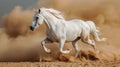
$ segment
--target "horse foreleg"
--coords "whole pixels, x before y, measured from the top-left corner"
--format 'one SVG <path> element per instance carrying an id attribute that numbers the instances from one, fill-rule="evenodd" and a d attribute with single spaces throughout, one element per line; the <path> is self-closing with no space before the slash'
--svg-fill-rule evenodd
<path id="1" fill-rule="evenodd" d="M 51 53 L 51 50 L 46 47 L 45 44 L 47 43 L 51 43 L 51 41 L 47 38 L 45 39 L 42 41 L 41 40 L 41 45 L 42 45 L 45 51 L 45 52 L 50 53 Z"/>
<path id="2" fill-rule="evenodd" d="M 64 45 L 65 41 L 65 39 L 61 39 L 59 43 L 59 51 L 64 54 L 66 54 L 70 53 L 71 50 L 63 50 Z"/>

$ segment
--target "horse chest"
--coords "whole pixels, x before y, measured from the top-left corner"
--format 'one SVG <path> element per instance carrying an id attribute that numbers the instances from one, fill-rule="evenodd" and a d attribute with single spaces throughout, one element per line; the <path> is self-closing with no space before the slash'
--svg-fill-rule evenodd
<path id="1" fill-rule="evenodd" d="M 50 40 L 55 41 L 59 41 L 61 34 L 57 31 L 51 30 L 47 30 L 46 33 L 47 36 Z"/>

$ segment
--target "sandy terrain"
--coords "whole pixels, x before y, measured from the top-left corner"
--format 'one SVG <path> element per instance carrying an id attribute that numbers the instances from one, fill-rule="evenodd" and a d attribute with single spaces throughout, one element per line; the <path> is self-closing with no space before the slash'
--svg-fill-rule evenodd
<path id="1" fill-rule="evenodd" d="M 97 62 L 93 61 L 95 62 L 79 62 L 75 63 L 69 62 L 2 62 L 0 63 L 0 67 L 120 67 L 120 61 L 110 62 Z"/>

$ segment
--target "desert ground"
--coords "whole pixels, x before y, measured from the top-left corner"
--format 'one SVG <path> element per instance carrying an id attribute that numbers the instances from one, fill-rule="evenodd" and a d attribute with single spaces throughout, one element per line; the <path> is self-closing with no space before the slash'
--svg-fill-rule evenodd
<path id="1" fill-rule="evenodd" d="M 120 61 L 116 61 L 114 62 L 79 62 L 75 63 L 71 62 L 2 62 L 0 63 L 0 67 L 120 67 Z"/>

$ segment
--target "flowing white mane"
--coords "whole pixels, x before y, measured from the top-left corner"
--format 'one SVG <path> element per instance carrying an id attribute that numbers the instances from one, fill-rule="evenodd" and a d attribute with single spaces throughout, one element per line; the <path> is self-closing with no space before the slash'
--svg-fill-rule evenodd
<path id="1" fill-rule="evenodd" d="M 52 8 L 41 8 L 41 10 L 45 10 L 52 14 L 53 15 L 57 18 L 59 19 L 63 19 L 64 21 L 64 18 L 61 12 Z"/>

